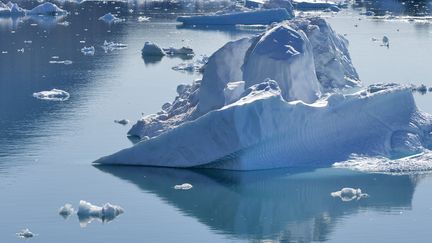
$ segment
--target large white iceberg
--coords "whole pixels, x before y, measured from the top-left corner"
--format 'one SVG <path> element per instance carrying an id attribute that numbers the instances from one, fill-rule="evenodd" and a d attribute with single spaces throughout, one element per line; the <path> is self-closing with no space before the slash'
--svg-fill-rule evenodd
<path id="1" fill-rule="evenodd" d="M 221 13 L 212 15 L 196 16 L 182 16 L 177 18 L 177 21 L 187 25 L 248 25 L 266 24 L 270 24 L 274 22 L 279 22 L 294 18 L 293 14 L 288 12 L 286 8 L 276 8 L 274 9 L 266 9 L 250 11 L 245 11 L 225 13 Z"/>
<path id="2" fill-rule="evenodd" d="M 327 165 L 348 159 L 352 154 L 371 156 L 400 157 L 418 153 L 431 145 L 432 118 L 416 108 L 411 88 L 394 84 L 369 86 L 356 92 L 349 92 L 348 88 L 359 86 L 359 78 L 351 63 L 347 48 L 347 41 L 335 33 L 322 18 L 297 20 L 273 26 L 261 35 L 228 43 L 211 56 L 205 68 L 202 80 L 189 85 L 180 85 L 177 89 L 178 95 L 173 103 L 165 104 L 161 112 L 143 118 L 132 127 L 128 134 L 145 139 L 132 147 L 95 161 L 101 164 L 126 164 L 177 167 L 201 167 L 240 170 L 249 170 L 285 167 Z"/>

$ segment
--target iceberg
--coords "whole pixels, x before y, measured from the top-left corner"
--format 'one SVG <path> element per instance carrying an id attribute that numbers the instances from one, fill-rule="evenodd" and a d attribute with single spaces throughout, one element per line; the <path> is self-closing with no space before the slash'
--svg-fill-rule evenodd
<path id="1" fill-rule="evenodd" d="M 166 54 L 164 50 L 156 44 L 151 42 L 147 42 L 149 41 L 145 42 L 144 46 L 142 49 L 142 55 L 145 56 L 165 56 Z"/>
<path id="2" fill-rule="evenodd" d="M 171 55 L 186 55 L 193 56 L 194 54 L 194 52 L 192 48 L 188 47 L 183 47 L 179 48 L 169 47 L 170 48 L 165 48 L 163 49 L 166 54 Z"/>
<path id="3" fill-rule="evenodd" d="M 117 17 L 110 13 L 108 13 L 99 18 L 99 20 L 103 21 L 109 24 L 116 23 L 124 21 L 123 20 Z"/>
<path id="4" fill-rule="evenodd" d="M 104 48 L 105 53 L 116 50 L 120 50 L 128 48 L 127 47 L 127 45 L 122 43 L 109 42 L 105 40 L 103 45 L 102 46 L 103 50 Z"/>
<path id="5" fill-rule="evenodd" d="M 94 46 L 89 46 L 91 47 L 83 47 L 81 50 L 81 52 L 85 55 L 89 55 L 93 56 L 95 54 L 95 50 Z"/>
<path id="6" fill-rule="evenodd" d="M 59 211 L 59 215 L 60 215 L 65 219 L 67 219 L 70 215 L 74 213 L 74 209 L 71 204 L 65 204 L 64 206 L 60 207 Z"/>
<path id="7" fill-rule="evenodd" d="M 3 4 L 5 3 L 0 2 L 0 17 L 4 16 L 7 17 L 18 17 L 23 16 L 26 14 L 27 10 L 24 9 L 19 6 L 16 3 L 8 2 L 8 4 Z"/>
<path id="8" fill-rule="evenodd" d="M 53 89 L 49 91 L 42 91 L 34 93 L 33 92 L 33 97 L 38 98 L 36 99 L 55 101 L 65 101 L 69 99 L 70 95 L 68 92 L 58 89 Z"/>
<path id="9" fill-rule="evenodd" d="M 39 5 L 32 9 L 27 12 L 28 15 L 53 15 L 51 16 L 60 15 L 64 15 L 68 12 L 60 8 L 56 5 L 52 3 L 48 2 L 46 2 L 44 3 Z"/>
<path id="10" fill-rule="evenodd" d="M 227 43 L 210 57 L 204 69 L 203 77 L 189 85 L 178 85 L 177 90 L 178 95 L 172 103 L 165 103 L 160 112 L 142 118 L 129 130 L 128 135 L 146 138 L 131 147 L 99 159 L 94 163 L 174 167 L 194 167 L 236 170 L 254 170 L 286 167 L 329 166 L 336 162 L 348 160 L 352 154 L 398 158 L 422 152 L 432 146 L 432 116 L 417 110 L 411 87 L 394 84 L 378 84 L 360 88 L 360 81 L 347 51 L 348 40 L 336 34 L 322 18 L 315 17 L 295 20 L 271 26 L 268 30 L 260 35 Z"/>
<path id="11" fill-rule="evenodd" d="M 17 233 L 15 234 L 19 237 L 18 238 L 26 239 L 31 238 L 37 235 L 32 232 L 27 228 L 25 229 L 24 229 Z"/>
<path id="12" fill-rule="evenodd" d="M 261 24 L 265 25 L 270 24 L 274 22 L 279 22 L 291 19 L 295 16 L 293 14 L 288 12 L 285 8 L 277 8 L 275 9 L 266 9 L 250 11 L 246 11 L 226 13 L 216 14 L 212 15 L 196 16 L 181 16 L 177 18 L 177 22 L 181 22 L 185 25 L 254 25 Z"/>
<path id="13" fill-rule="evenodd" d="M 332 191 L 331 196 L 336 198 L 336 197 L 340 198 L 343 202 L 347 202 L 355 200 L 360 200 L 360 199 L 369 197 L 370 196 L 366 193 L 362 193 L 362 191 L 360 188 L 356 189 L 352 188 L 343 188 L 339 191 L 333 192 Z"/>

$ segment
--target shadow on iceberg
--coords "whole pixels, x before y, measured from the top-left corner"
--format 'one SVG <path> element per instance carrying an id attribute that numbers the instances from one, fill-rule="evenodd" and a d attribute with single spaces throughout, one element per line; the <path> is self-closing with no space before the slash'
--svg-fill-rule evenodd
<path id="1" fill-rule="evenodd" d="M 155 194 L 168 204 L 180 210 L 183 214 L 193 217 L 213 230 L 237 239 L 260 240 L 278 240 L 290 242 L 301 242 L 322 241 L 327 239 L 336 225 L 344 216 L 366 210 L 372 210 L 389 212 L 393 210 L 410 209 L 413 195 L 417 182 L 416 177 L 358 173 L 350 171 L 333 169 L 325 169 L 313 171 L 305 171 L 288 169 L 244 172 L 197 169 L 193 170 L 147 167 L 115 166 L 96 166 L 96 168 L 139 187 L 141 190 Z M 338 198 L 334 198 L 329 194 L 346 186 L 360 188 L 371 196 L 357 201 L 344 202 Z M 174 185 L 188 182 L 193 185 L 192 189 L 185 191 L 174 190 Z"/>

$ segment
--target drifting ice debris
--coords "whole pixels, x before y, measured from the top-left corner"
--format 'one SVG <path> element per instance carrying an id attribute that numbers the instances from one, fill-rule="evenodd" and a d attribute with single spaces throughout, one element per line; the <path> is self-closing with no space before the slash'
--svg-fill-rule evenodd
<path id="1" fill-rule="evenodd" d="M 193 56 L 194 54 L 194 53 L 193 49 L 189 47 L 185 47 L 177 48 L 170 47 L 168 48 L 163 48 L 164 52 L 168 55 L 182 55 Z"/>
<path id="2" fill-rule="evenodd" d="M 37 235 L 32 232 L 27 228 L 25 229 L 24 229 L 17 233 L 15 234 L 19 237 L 18 238 L 26 239 L 31 238 Z"/>
<path id="3" fill-rule="evenodd" d="M 59 211 L 59 215 L 60 215 L 64 218 L 66 219 L 67 218 L 72 214 L 74 213 L 74 209 L 71 204 L 65 204 L 64 206 L 60 207 Z"/>
<path id="4" fill-rule="evenodd" d="M 383 36 L 382 41 L 383 44 L 381 45 L 388 47 L 389 47 L 389 38 L 387 36 Z"/>
<path id="5" fill-rule="evenodd" d="M 79 208 L 77 214 L 79 218 L 80 224 L 81 227 L 85 227 L 95 219 L 99 220 L 103 222 L 109 222 L 113 220 L 118 216 L 123 213 L 124 213 L 124 211 L 121 207 L 114 205 L 112 205 L 109 203 L 104 204 L 102 207 L 94 205 L 90 203 L 83 200 L 81 200 L 79 204 Z"/>
<path id="6" fill-rule="evenodd" d="M 347 202 L 354 200 L 360 200 L 360 199 L 369 197 L 369 195 L 365 193 L 362 193 L 361 189 L 345 188 L 344 188 L 339 191 L 333 192 L 331 194 L 332 197 L 339 197 L 342 201 Z"/>
<path id="7" fill-rule="evenodd" d="M 102 21 L 103 21 L 109 24 L 121 22 L 123 21 L 122 19 L 118 18 L 112 14 L 110 13 L 108 13 L 98 19 Z"/>
<path id="8" fill-rule="evenodd" d="M 181 22 L 185 25 L 245 25 L 270 24 L 276 22 L 280 22 L 285 20 L 292 19 L 294 16 L 287 12 L 287 10 L 282 8 L 278 8 L 276 9 L 269 9 L 259 10 L 244 12 L 238 12 L 222 14 L 211 15 L 197 16 L 186 16 L 178 17 L 176 21 Z"/>
<path id="9" fill-rule="evenodd" d="M 124 119 L 120 120 L 114 120 L 114 122 L 122 125 L 126 125 L 130 122 L 128 121 L 130 120 Z"/>
<path id="10" fill-rule="evenodd" d="M 428 89 L 424 84 L 420 84 L 422 85 L 415 87 L 414 85 L 413 90 L 418 92 L 419 93 L 423 95 L 427 93 Z"/>
<path id="11" fill-rule="evenodd" d="M 152 17 L 140 16 L 138 18 L 138 22 L 149 22 L 151 18 Z"/>
<path id="12" fill-rule="evenodd" d="M 187 190 L 192 189 L 193 186 L 192 185 L 188 183 L 185 183 L 180 185 L 176 185 L 175 184 L 174 189 L 179 190 Z"/>
<path id="13" fill-rule="evenodd" d="M 95 54 L 95 50 L 94 46 L 89 46 L 91 47 L 83 47 L 81 50 L 81 52 L 85 55 L 89 55 L 93 56 Z"/>
<path id="14" fill-rule="evenodd" d="M 69 99 L 70 95 L 68 92 L 58 89 L 53 89 L 49 91 L 43 91 L 35 93 L 33 93 L 33 97 L 38 98 L 36 99 L 55 101 L 65 101 Z"/>
<path id="15" fill-rule="evenodd" d="M 103 45 L 102 46 L 102 47 L 106 53 L 111 51 L 124 49 L 128 47 L 127 46 L 126 44 L 112 42 L 108 42 L 105 40 Z"/>
<path id="16" fill-rule="evenodd" d="M 156 44 L 151 42 L 147 42 L 149 41 L 145 42 L 144 46 L 142 50 L 142 55 L 145 56 L 165 56 L 166 54 L 164 50 Z"/>
<path id="17" fill-rule="evenodd" d="M 205 64 L 208 62 L 208 57 L 205 55 L 203 55 L 191 62 L 185 63 L 181 63 L 178 65 L 173 67 L 172 69 L 176 71 L 195 72 L 203 72 Z"/>
<path id="18" fill-rule="evenodd" d="M 56 5 L 52 3 L 48 2 L 45 2 L 28 11 L 27 14 L 30 15 L 48 15 L 52 16 L 59 15 L 64 15 L 68 12 L 60 8 Z"/>
<path id="19" fill-rule="evenodd" d="M 306 11 L 317 10 L 324 10 L 328 9 L 335 12 L 341 11 L 340 10 L 338 6 L 335 2 L 320 0 L 293 0 L 293 5 L 296 10 Z"/>

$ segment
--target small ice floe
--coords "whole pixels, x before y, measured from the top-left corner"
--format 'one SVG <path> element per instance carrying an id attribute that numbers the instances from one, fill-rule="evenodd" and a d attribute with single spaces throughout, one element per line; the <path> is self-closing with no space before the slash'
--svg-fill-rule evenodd
<path id="1" fill-rule="evenodd" d="M 79 218 L 80 224 L 81 227 L 85 227 L 95 219 L 99 220 L 102 222 L 109 222 L 113 220 L 125 211 L 119 206 L 114 205 L 107 203 L 102 206 L 97 206 L 83 200 L 81 200 L 79 204 L 79 208 L 77 214 Z"/>
<path id="2" fill-rule="evenodd" d="M 32 40 L 24 40 L 24 44 L 31 44 L 32 42 Z"/>
<path id="3" fill-rule="evenodd" d="M 362 193 L 361 189 L 360 188 L 356 189 L 352 188 L 343 188 L 339 191 L 333 192 L 331 194 L 332 197 L 339 197 L 342 201 L 347 202 L 354 200 L 360 200 L 360 199 L 369 197 L 369 195 L 365 193 Z"/>
<path id="4" fill-rule="evenodd" d="M 154 43 L 150 42 L 146 41 L 142 50 L 142 55 L 145 56 L 165 56 L 166 54 L 164 50 L 161 47 Z"/>
<path id="5" fill-rule="evenodd" d="M 81 50 L 81 52 L 85 55 L 89 55 L 93 56 L 95 54 L 95 50 L 94 46 L 89 46 L 91 47 L 83 47 Z"/>
<path id="6" fill-rule="evenodd" d="M 383 36 L 382 41 L 382 46 L 390 47 L 389 46 L 389 38 L 387 36 Z"/>
<path id="7" fill-rule="evenodd" d="M 172 69 L 176 71 L 191 72 L 203 72 L 204 67 L 205 65 L 208 61 L 209 57 L 205 55 L 203 55 L 191 62 L 183 63 L 181 63 L 176 66 L 172 67 Z"/>
<path id="8" fill-rule="evenodd" d="M 110 13 L 108 13 L 98 19 L 102 21 L 103 21 L 109 24 L 121 22 L 123 21 L 122 19 L 118 18 L 112 14 Z"/>
<path id="9" fill-rule="evenodd" d="M 59 22 L 58 25 L 67 27 L 68 26 L 70 25 L 70 22 L 66 21 L 61 21 L 63 22 Z"/>
<path id="10" fill-rule="evenodd" d="M 373 37 L 370 39 L 374 42 L 377 42 L 378 40 L 378 38 L 374 37 Z"/>
<path id="11" fill-rule="evenodd" d="M 72 214 L 74 213 L 74 209 L 71 204 L 65 204 L 64 206 L 60 207 L 58 214 L 62 216 L 62 217 L 66 219 L 67 218 Z"/>
<path id="12" fill-rule="evenodd" d="M 50 60 L 49 63 L 52 64 L 60 64 L 69 65 L 73 64 L 73 61 L 69 60 L 59 60 L 61 61 L 54 60 Z"/>
<path id="13" fill-rule="evenodd" d="M 105 40 L 103 45 L 102 46 L 103 50 L 104 48 L 105 53 L 116 50 L 119 50 L 127 48 L 127 46 L 126 44 L 111 42 L 109 42 Z"/>
<path id="14" fill-rule="evenodd" d="M 165 53 L 169 55 L 180 55 L 193 56 L 194 54 L 194 53 L 193 49 L 189 47 L 185 47 L 177 48 L 170 47 L 168 48 L 164 48 Z"/>
<path id="15" fill-rule="evenodd" d="M 17 52 L 20 53 L 24 53 L 24 48 L 20 48 L 22 49 L 17 49 Z"/>
<path id="16" fill-rule="evenodd" d="M 17 233 L 15 234 L 19 237 L 18 238 L 26 239 L 31 238 L 37 235 L 32 232 L 27 228 L 25 229 L 24 229 Z"/>
<path id="17" fill-rule="evenodd" d="M 149 22 L 151 18 L 152 17 L 143 16 L 139 16 L 138 18 L 138 22 Z"/>
<path id="18" fill-rule="evenodd" d="M 43 91 L 35 93 L 33 93 L 33 97 L 37 98 L 37 99 L 53 101 L 65 101 L 69 99 L 70 95 L 68 92 L 58 89 L 53 89 L 49 91 Z"/>
<path id="19" fill-rule="evenodd" d="M 185 183 L 180 185 L 176 185 L 175 184 L 174 189 L 179 190 L 188 190 L 192 189 L 193 186 L 192 185 L 188 183 Z"/>
<path id="20" fill-rule="evenodd" d="M 123 120 L 114 120 L 114 122 L 122 125 L 127 125 L 130 121 L 126 119 L 121 119 Z"/>

